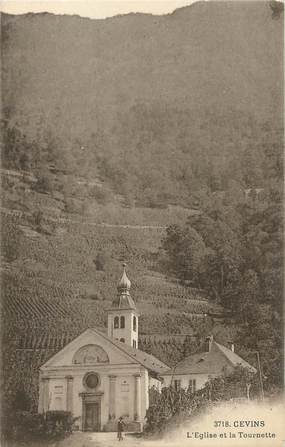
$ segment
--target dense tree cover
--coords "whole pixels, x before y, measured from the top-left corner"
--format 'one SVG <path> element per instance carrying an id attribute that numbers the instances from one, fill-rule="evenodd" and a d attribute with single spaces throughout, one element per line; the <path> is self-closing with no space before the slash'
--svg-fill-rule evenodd
<path id="1" fill-rule="evenodd" d="M 283 38 L 282 8 L 277 2 L 228 6 L 222 2 L 216 5 L 198 3 L 164 16 L 137 14 L 101 21 L 47 14 L 29 14 L 18 17 L 2 14 L 3 60 L 3 119 L 7 120 L 8 135 L 3 135 L 8 142 L 3 152 L 3 164 L 23 169 L 42 163 L 41 169 L 46 169 L 48 164 L 91 179 L 98 175 L 115 191 L 120 193 L 128 204 L 166 207 L 170 203 L 179 203 L 188 206 L 207 189 L 211 192 L 228 190 L 232 181 L 241 189 L 254 186 L 261 189 L 264 185 L 264 164 L 266 160 L 266 141 L 273 142 L 283 111 Z M 101 201 L 111 200 L 95 190 L 93 194 Z M 227 36 L 220 45 L 222 35 Z M 40 186 L 47 187 L 44 180 Z M 271 151 L 276 151 L 272 143 Z"/>
<path id="2" fill-rule="evenodd" d="M 261 122 L 232 111 L 228 116 L 227 126 L 223 127 L 225 117 L 216 113 L 208 113 L 203 116 L 194 117 L 190 109 L 178 110 L 161 103 L 148 105 L 139 102 L 133 106 L 124 114 L 116 116 L 116 128 L 111 135 L 107 130 L 102 129 L 80 140 L 61 140 L 52 128 L 39 119 L 36 135 L 30 136 L 16 124 L 6 117 L 2 125 L 4 149 L 2 154 L 3 166 L 9 169 L 31 170 L 38 180 L 34 188 L 39 192 L 61 191 L 70 195 L 71 191 L 71 183 L 65 184 L 60 174 L 64 172 L 89 179 L 99 178 L 104 188 L 93 186 L 89 192 L 85 192 L 86 199 L 90 197 L 103 204 L 114 200 L 114 194 L 120 194 L 128 205 L 155 207 L 166 207 L 170 204 L 178 204 L 189 207 L 197 203 L 202 203 L 214 194 L 227 194 L 228 200 L 236 200 L 247 188 L 268 189 L 268 180 L 272 171 L 282 171 L 282 130 L 275 124 Z M 73 187 L 73 196 L 82 196 L 82 190 L 75 191 Z M 211 143 L 209 139 L 209 129 L 211 129 Z"/>
<path id="3" fill-rule="evenodd" d="M 281 347 L 282 341 L 283 275 L 283 209 L 280 192 L 276 186 L 281 179 L 280 159 L 270 170 L 268 183 L 269 191 L 267 198 L 262 201 L 246 201 L 239 203 L 206 203 L 200 215 L 190 217 L 185 225 L 176 225 L 168 227 L 166 236 L 163 240 L 162 245 L 167 260 L 166 264 L 168 271 L 177 276 L 182 281 L 207 290 L 210 298 L 220 303 L 231 312 L 239 331 L 236 342 L 252 358 L 255 351 L 260 351 L 268 386 L 278 385 L 282 383 Z"/>

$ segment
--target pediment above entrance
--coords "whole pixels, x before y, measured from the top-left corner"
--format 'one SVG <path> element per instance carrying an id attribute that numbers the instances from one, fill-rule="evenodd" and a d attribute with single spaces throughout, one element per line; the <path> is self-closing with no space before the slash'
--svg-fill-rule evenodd
<path id="1" fill-rule="evenodd" d="M 45 369 L 63 366 L 85 366 L 115 364 L 137 363 L 135 359 L 130 356 L 116 345 L 112 341 L 107 335 L 103 334 L 95 329 L 88 329 L 67 345 L 44 364 L 41 368 L 43 370 Z"/>

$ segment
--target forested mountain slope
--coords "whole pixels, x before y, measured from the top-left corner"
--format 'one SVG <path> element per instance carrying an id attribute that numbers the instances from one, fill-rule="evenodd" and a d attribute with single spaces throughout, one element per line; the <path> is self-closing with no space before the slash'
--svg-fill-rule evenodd
<path id="1" fill-rule="evenodd" d="M 283 56 L 282 13 L 274 14 L 270 2 L 223 2 L 207 3 L 199 2 L 165 16 L 134 14 L 101 20 L 84 19 L 76 16 L 56 16 L 49 14 L 29 14 L 17 17 L 2 15 L 3 60 L 3 102 L 6 124 L 10 130 L 8 150 L 3 161 L 7 167 L 31 168 L 41 176 L 47 175 L 47 166 L 52 166 L 89 179 L 99 176 L 104 182 L 104 200 L 111 201 L 109 190 L 119 192 L 128 203 L 149 206 L 163 206 L 167 203 L 191 205 L 206 185 L 212 191 L 228 189 L 236 182 L 241 188 L 266 186 L 266 145 L 274 139 L 276 146 L 273 151 L 278 151 L 278 131 L 282 121 Z"/>

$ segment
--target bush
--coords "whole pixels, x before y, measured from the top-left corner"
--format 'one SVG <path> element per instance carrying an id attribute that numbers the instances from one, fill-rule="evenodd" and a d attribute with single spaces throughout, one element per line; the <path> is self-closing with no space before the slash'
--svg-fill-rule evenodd
<path id="1" fill-rule="evenodd" d="M 63 437 L 71 433 L 72 431 L 73 424 L 75 420 L 72 416 L 71 412 L 58 410 L 59 411 L 49 411 L 46 413 L 45 420 L 46 424 L 45 425 L 45 434 L 49 437 Z"/>
<path id="2" fill-rule="evenodd" d="M 111 202 L 112 200 L 112 193 L 111 195 L 110 191 L 106 190 L 101 187 L 97 186 L 93 186 L 89 191 L 89 196 L 90 198 L 94 198 L 98 204 L 102 205 L 106 205 L 106 204 Z"/>
<path id="3" fill-rule="evenodd" d="M 8 440 L 12 439 L 19 440 L 25 440 L 33 438 L 37 438 L 41 436 L 43 432 L 44 423 L 43 416 L 41 415 L 28 412 L 28 411 L 17 410 L 15 411 L 5 412 L 2 419 L 3 430 L 2 434 L 4 438 Z"/>
<path id="4" fill-rule="evenodd" d="M 6 262 L 13 262 L 18 258 L 20 253 L 19 250 L 21 238 L 21 232 L 16 224 L 9 222 L 2 226 L 1 249 L 3 257 Z"/>
<path id="5" fill-rule="evenodd" d="M 97 271 L 105 271 L 106 267 L 106 266 L 110 261 L 109 256 L 104 253 L 101 250 L 97 255 L 93 262 L 94 262 Z"/>
<path id="6" fill-rule="evenodd" d="M 3 430 L 3 435 L 6 439 L 25 440 L 51 439 L 54 440 L 61 439 L 72 433 L 73 425 L 76 419 L 72 415 L 70 412 L 64 411 L 48 411 L 47 413 L 43 414 L 32 413 L 27 411 L 16 411 L 7 418 L 7 422 L 9 419 L 9 425 L 5 424 L 5 430 Z"/>
<path id="7" fill-rule="evenodd" d="M 256 374 L 241 366 L 237 366 L 229 375 L 225 371 L 223 375 L 209 380 L 202 389 L 200 389 L 193 393 L 190 388 L 177 390 L 172 387 L 164 387 L 161 393 L 157 393 L 155 390 L 151 390 L 150 397 L 150 405 L 146 414 L 146 423 L 145 432 L 149 434 L 158 434 L 178 426 L 182 422 L 188 421 L 204 411 L 208 407 L 220 402 L 243 398 L 243 399 L 256 398 L 258 391 L 258 378 Z M 249 389 L 251 392 L 249 396 Z"/>
<path id="8" fill-rule="evenodd" d="M 46 174 L 41 174 L 38 179 L 36 184 L 34 186 L 34 190 L 37 192 L 41 193 L 46 194 L 52 191 L 53 189 L 52 181 L 50 177 Z"/>
<path id="9" fill-rule="evenodd" d="M 78 199 L 74 199 L 66 197 L 65 196 L 64 205 L 64 210 L 66 213 L 75 214 L 84 214 L 85 210 L 85 203 L 82 201 Z"/>

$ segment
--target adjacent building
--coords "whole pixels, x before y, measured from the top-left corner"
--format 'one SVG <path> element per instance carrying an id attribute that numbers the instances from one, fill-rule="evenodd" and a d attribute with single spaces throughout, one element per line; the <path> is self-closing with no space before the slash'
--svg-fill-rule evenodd
<path id="1" fill-rule="evenodd" d="M 178 363 L 172 368 L 162 374 L 164 380 L 163 383 L 164 386 L 173 386 L 177 389 L 190 387 L 193 392 L 203 387 L 209 379 L 217 377 L 226 374 L 230 374 L 236 366 L 241 366 L 248 369 L 252 372 L 256 373 L 256 369 L 234 352 L 234 345 L 232 342 L 230 348 L 228 348 L 214 341 L 213 336 L 209 336 L 206 340 L 206 347 L 205 351 L 188 356 Z"/>

